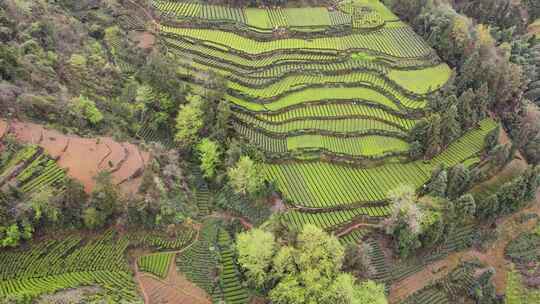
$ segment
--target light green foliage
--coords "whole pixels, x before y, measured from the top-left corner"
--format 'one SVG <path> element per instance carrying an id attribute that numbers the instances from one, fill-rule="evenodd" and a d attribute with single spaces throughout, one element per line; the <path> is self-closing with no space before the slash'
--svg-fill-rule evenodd
<path id="1" fill-rule="evenodd" d="M 188 103 L 180 107 L 176 121 L 176 129 L 175 140 L 183 146 L 187 147 L 197 141 L 199 132 L 204 127 L 204 114 L 203 110 L 204 102 L 201 96 L 197 95 L 189 95 L 186 99 Z"/>
<path id="2" fill-rule="evenodd" d="M 87 66 L 87 60 L 85 56 L 80 54 L 76 54 L 75 52 L 70 58 L 69 62 L 72 68 L 73 68 L 82 72 L 83 72 L 86 70 Z"/>
<path id="3" fill-rule="evenodd" d="M 103 115 L 100 111 L 96 106 L 94 102 L 86 97 L 81 95 L 77 98 L 74 98 L 71 103 L 71 108 L 77 115 L 82 117 L 93 125 L 97 125 L 99 123 L 103 120 Z"/>
<path id="4" fill-rule="evenodd" d="M 142 303 L 125 254 L 129 244 L 128 237 L 122 237 L 109 230 L 96 237 L 84 237 L 77 235 L 68 235 L 58 239 L 49 239 L 32 244 L 23 250 L 11 250 L 0 255 L 0 300 L 13 296 L 26 296 L 32 298 L 44 294 L 53 293 L 60 290 L 85 286 L 99 286 L 110 298 L 112 303 L 120 303 L 124 301 L 131 303 Z"/>
<path id="5" fill-rule="evenodd" d="M 358 304 L 387 304 L 388 302 L 386 298 L 385 293 L 384 285 L 375 283 L 375 282 L 369 280 L 361 283 L 359 288 L 355 288 L 355 294 L 354 301 L 351 303 Z"/>
<path id="6" fill-rule="evenodd" d="M 504 304 L 521 304 L 538 303 L 540 300 L 540 291 L 536 290 L 528 290 L 526 286 L 522 283 L 522 279 L 520 274 L 512 265 L 512 269 L 507 274 L 507 283 L 506 288 L 505 299 Z"/>
<path id="7" fill-rule="evenodd" d="M 249 277 L 256 280 L 255 284 L 260 286 L 264 283 L 277 282 L 268 295 L 274 303 L 285 304 L 296 304 L 313 303 L 328 304 L 343 303 L 382 304 L 386 303 L 383 287 L 370 282 L 356 286 L 354 276 L 341 272 L 344 255 L 344 250 L 337 238 L 312 225 L 305 225 L 299 235 L 296 246 L 286 245 L 279 246 L 275 241 L 272 234 L 258 230 L 239 235 L 237 248 L 240 265 L 246 269 Z"/>
<path id="8" fill-rule="evenodd" d="M 168 270 L 171 262 L 175 254 L 175 253 L 166 252 L 162 253 L 156 253 L 142 256 L 138 258 L 137 262 L 140 270 L 146 272 L 153 274 L 161 278 L 167 277 Z"/>
<path id="9" fill-rule="evenodd" d="M 239 254 L 238 261 L 242 266 L 248 270 L 247 275 L 250 281 L 253 282 L 255 286 L 261 286 L 264 282 L 268 280 L 268 271 L 270 267 L 271 260 L 276 250 L 276 244 L 275 239 L 272 233 L 257 229 L 253 229 L 248 232 L 242 233 L 237 236 L 236 249 Z"/>
<path id="10" fill-rule="evenodd" d="M 492 120 L 488 119 L 481 122 L 482 128 L 469 131 L 458 141 L 454 142 L 444 151 L 429 162 L 418 161 L 402 164 L 386 164 L 373 168 L 355 168 L 336 165 L 322 162 L 302 163 L 274 164 L 264 165 L 265 172 L 269 180 L 274 180 L 286 198 L 300 205 L 312 207 L 326 207 L 359 202 L 376 201 L 385 199 L 389 191 L 405 183 L 415 188 L 421 187 L 430 177 L 432 170 L 441 164 L 452 166 L 466 159 L 482 150 L 483 146 L 483 139 L 487 133 L 498 125 Z"/>
<path id="11" fill-rule="evenodd" d="M 237 162 L 235 167 L 229 168 L 227 172 L 229 179 L 229 183 L 236 193 L 241 194 L 255 194 L 260 191 L 264 183 L 264 176 L 262 170 L 260 170 L 260 166 L 257 164 L 247 156 L 242 156 Z"/>
<path id="12" fill-rule="evenodd" d="M 221 153 L 220 153 L 218 144 L 214 141 L 208 138 L 204 138 L 197 146 L 197 149 L 199 154 L 199 158 L 201 162 L 201 169 L 203 172 L 204 177 L 208 178 L 212 178 L 215 174 L 216 168 L 220 161 L 220 157 Z"/>
<path id="13" fill-rule="evenodd" d="M 388 75 L 390 79 L 396 81 L 399 85 L 412 92 L 419 94 L 425 94 L 434 91 L 438 89 L 447 83 L 453 71 L 445 64 L 441 64 L 433 67 L 417 70 L 390 70 Z"/>

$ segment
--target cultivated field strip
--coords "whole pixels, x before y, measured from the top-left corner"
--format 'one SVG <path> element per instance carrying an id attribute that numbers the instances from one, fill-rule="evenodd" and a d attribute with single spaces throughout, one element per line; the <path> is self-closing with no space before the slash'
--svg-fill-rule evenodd
<path id="1" fill-rule="evenodd" d="M 229 51 L 229 49 L 206 43 L 205 41 L 184 37 L 176 36 L 172 37 L 164 36 L 161 39 L 170 51 L 178 51 L 178 54 L 210 66 L 217 65 L 231 65 L 241 69 L 245 69 L 249 74 L 255 74 L 270 68 L 277 68 L 282 66 L 289 70 L 294 68 L 287 67 L 296 63 L 299 67 L 303 67 L 313 66 L 317 69 L 331 70 L 322 67 L 322 65 L 331 64 L 341 64 L 340 68 L 348 67 L 352 68 L 359 65 L 375 64 L 382 66 L 400 69 L 436 66 L 441 64 L 440 59 L 435 56 L 424 58 L 397 59 L 387 55 L 381 54 L 374 56 L 362 52 L 353 54 L 360 54 L 369 58 L 368 63 L 363 60 L 351 58 L 344 53 L 332 52 L 306 51 L 298 51 L 290 50 L 286 52 L 277 52 L 262 54 L 256 56 L 252 56 L 247 54 L 236 54 Z"/>
<path id="2" fill-rule="evenodd" d="M 250 54 L 261 54 L 279 51 L 300 50 L 323 50 L 336 52 L 350 50 L 363 51 L 368 51 L 374 54 L 379 54 L 392 56 L 396 58 L 409 58 L 428 57 L 433 55 L 433 50 L 409 27 L 382 29 L 373 33 L 356 33 L 344 36 L 335 36 L 316 38 L 310 40 L 296 39 L 283 39 L 268 41 L 257 41 L 234 33 L 210 29 L 179 28 L 166 25 L 161 25 L 160 30 L 162 34 L 189 38 L 206 41 L 217 47 L 226 50 L 233 50 L 241 53 Z"/>
<path id="3" fill-rule="evenodd" d="M 360 99 L 369 103 L 376 104 L 394 111 L 405 113 L 409 110 L 405 105 L 400 104 L 400 101 L 391 97 L 390 95 L 384 94 L 369 87 L 356 86 L 358 87 L 330 87 L 308 88 L 298 91 L 293 92 L 273 101 L 269 103 L 258 103 L 246 98 L 238 97 L 226 94 L 225 98 L 232 103 L 252 112 L 271 111 L 278 111 L 285 108 L 302 104 L 308 104 L 312 102 L 318 102 L 332 100 L 336 100 L 351 101 Z M 425 107 L 426 101 L 420 102 L 415 101 L 413 104 L 407 106 L 414 106 L 410 110 L 418 109 L 419 110 Z"/>
<path id="4" fill-rule="evenodd" d="M 136 286 L 124 254 L 130 242 L 127 238 L 118 238 L 111 230 L 98 238 L 84 240 L 77 236 L 72 235 L 61 240 L 54 240 L 44 241 L 24 251 L 13 251 L 3 252 L 0 256 L 0 298 L 8 295 L 31 296 L 54 292 L 61 289 L 77 287 L 83 285 L 97 285 L 103 288 L 112 300 L 117 302 L 126 301 L 133 303 L 141 303 Z"/>
<path id="5" fill-rule="evenodd" d="M 360 102 L 346 102 L 338 103 L 327 102 L 303 107 L 290 108 L 280 112 L 273 112 L 259 113 L 253 114 L 257 119 L 271 123 L 277 124 L 299 120 L 311 119 L 330 120 L 346 117 L 366 118 L 380 121 L 384 121 L 398 126 L 403 129 L 410 130 L 415 124 L 417 120 L 404 117 L 403 115 L 396 115 L 396 112 L 391 112 L 369 105 L 364 104 Z"/>
<path id="6" fill-rule="evenodd" d="M 452 144 L 443 152 L 428 163 L 420 161 L 401 164 L 388 164 L 373 168 L 354 168 L 321 162 L 299 163 L 265 164 L 265 172 L 268 178 L 275 181 L 285 197 L 294 204 L 308 207 L 325 208 L 364 202 L 383 201 L 390 190 L 402 185 L 410 185 L 416 188 L 421 187 L 427 180 L 431 174 L 431 170 L 439 164 L 450 166 L 457 164 L 480 152 L 483 147 L 483 137 L 496 126 L 494 121 L 487 119 L 481 122 L 481 128 L 469 131 L 461 138 Z"/>
<path id="7" fill-rule="evenodd" d="M 332 118 L 330 115 L 324 119 L 311 118 L 299 119 L 278 123 L 272 123 L 258 119 L 253 116 L 239 112 L 235 112 L 234 116 L 245 124 L 251 124 L 268 132 L 275 133 L 290 133 L 305 130 L 314 130 L 329 133 L 339 133 L 337 134 L 355 133 L 355 134 L 370 130 L 378 130 L 400 133 L 406 138 L 406 130 L 402 126 L 369 117 L 349 117 L 345 116 Z"/>
<path id="8" fill-rule="evenodd" d="M 357 218 L 362 217 L 385 218 L 390 212 L 390 206 L 386 205 L 379 206 L 361 207 L 348 210 L 312 213 L 296 211 L 289 211 L 284 215 L 286 223 L 292 227 L 301 228 L 306 224 L 312 224 L 326 230 L 331 230 L 336 227 L 346 224 Z"/>
<path id="9" fill-rule="evenodd" d="M 408 143 L 400 139 L 375 135 L 371 136 L 354 137 L 350 138 L 345 138 L 317 135 L 301 135 L 299 136 L 291 136 L 287 138 L 287 149 L 290 151 L 317 148 L 332 152 L 336 154 L 343 154 L 353 156 L 375 157 L 395 153 L 403 153 L 407 154 L 408 150 Z"/>

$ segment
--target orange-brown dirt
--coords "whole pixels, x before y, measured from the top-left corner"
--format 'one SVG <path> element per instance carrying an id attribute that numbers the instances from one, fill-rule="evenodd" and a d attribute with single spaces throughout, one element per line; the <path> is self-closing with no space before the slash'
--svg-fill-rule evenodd
<path id="1" fill-rule="evenodd" d="M 154 46 L 156 39 L 156 38 L 152 33 L 148 32 L 139 32 L 141 33 L 137 33 L 135 37 L 136 41 L 138 41 L 138 47 L 142 49 L 150 49 Z"/>
<path id="2" fill-rule="evenodd" d="M 535 213 L 540 216 L 540 188 L 537 192 L 537 196 L 533 205 L 510 216 L 502 218 L 497 221 L 497 227 L 499 227 L 499 232 L 497 238 L 484 253 L 474 249 L 453 253 L 444 259 L 432 263 L 426 266 L 423 270 L 392 284 L 389 297 L 389 303 L 398 303 L 406 298 L 439 278 L 443 277 L 462 262 L 477 259 L 481 262 L 494 268 L 496 272 L 493 279 L 497 294 L 504 294 L 506 286 L 506 277 L 511 263 L 505 258 L 504 251 L 510 241 L 514 239 L 521 233 L 532 230 L 538 224 L 539 220 L 530 220 L 523 223 L 516 221 L 521 214 Z"/>
<path id="3" fill-rule="evenodd" d="M 182 250 L 176 251 L 170 264 L 168 273 L 166 278 L 162 279 L 148 273 L 140 272 L 136 262 L 134 263 L 135 271 L 135 278 L 139 285 L 143 295 L 145 304 L 187 303 L 200 304 L 210 304 L 212 301 L 208 294 L 202 289 L 190 281 L 183 275 L 177 271 L 175 261 L 177 254 L 185 250 L 195 243 L 199 236 L 197 233 L 197 236 L 192 244 Z M 136 261 L 137 255 L 135 253 L 134 260 Z"/>
<path id="4" fill-rule="evenodd" d="M 0 137 L 1 139 L 8 130 L 8 125 L 6 121 L 4 121 L 0 120 Z"/>
<path id="5" fill-rule="evenodd" d="M 130 143 L 118 143 L 110 137 L 84 138 L 73 135 L 66 135 L 58 131 L 47 129 L 42 125 L 24 122 L 12 121 L 9 127 L 9 132 L 14 135 L 16 139 L 26 143 L 37 144 L 43 148 L 50 155 L 57 160 L 59 166 L 67 170 L 69 176 L 81 182 L 87 192 L 91 192 L 95 186 L 94 178 L 100 171 L 107 170 L 112 172 L 113 182 L 120 186 L 121 190 L 125 193 L 131 193 L 138 188 L 141 181 L 141 174 L 150 157 L 148 152 L 140 150 L 138 146 Z"/>
<path id="6" fill-rule="evenodd" d="M 168 275 L 166 279 L 162 280 L 148 274 L 138 272 L 136 275 L 143 291 L 145 299 L 145 303 L 150 304 L 182 303 L 203 304 L 208 304 L 213 303 L 205 291 L 189 281 L 181 274 L 177 272 L 175 263 L 173 261 L 170 266 Z"/>

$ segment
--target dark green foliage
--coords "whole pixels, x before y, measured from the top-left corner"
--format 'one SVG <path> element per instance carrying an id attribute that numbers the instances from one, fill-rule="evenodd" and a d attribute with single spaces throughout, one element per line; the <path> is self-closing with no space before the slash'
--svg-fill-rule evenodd
<path id="1" fill-rule="evenodd" d="M 527 205 L 534 197 L 540 183 L 539 172 L 539 168 L 529 167 L 522 175 L 507 183 L 502 186 L 493 194 L 486 198 L 482 198 L 477 201 L 477 216 L 485 219 L 490 218 L 494 218 L 498 216 L 515 212 Z"/>
<path id="2" fill-rule="evenodd" d="M 484 140 L 484 149 L 489 152 L 495 148 L 498 142 L 500 134 L 500 127 L 497 127 L 488 133 Z"/>
<path id="3" fill-rule="evenodd" d="M 474 198 L 471 194 L 467 194 L 460 197 L 455 201 L 456 211 L 458 218 L 456 219 L 463 221 L 473 218 L 476 211 L 476 206 Z"/>
<path id="4" fill-rule="evenodd" d="M 450 169 L 448 176 L 448 182 L 447 195 L 450 199 L 454 199 L 460 196 L 469 187 L 470 183 L 470 172 L 464 165 L 460 164 Z"/>
<path id="5" fill-rule="evenodd" d="M 505 255 L 511 259 L 514 263 L 519 264 L 527 264 L 531 262 L 537 262 L 540 258 L 540 233 L 536 232 L 529 232 L 521 234 L 515 239 L 510 242 L 505 249 Z"/>

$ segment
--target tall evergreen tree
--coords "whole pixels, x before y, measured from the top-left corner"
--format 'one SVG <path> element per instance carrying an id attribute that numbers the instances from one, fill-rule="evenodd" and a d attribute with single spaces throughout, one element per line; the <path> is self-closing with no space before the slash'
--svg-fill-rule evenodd
<path id="1" fill-rule="evenodd" d="M 427 142 L 426 155 L 429 159 L 435 155 L 438 154 L 441 148 L 441 118 L 439 114 L 434 114 L 429 117 L 428 122 Z"/>
<path id="2" fill-rule="evenodd" d="M 468 89 L 461 95 L 459 99 L 460 107 L 459 116 L 461 120 L 461 126 L 463 130 L 467 130 L 476 124 L 477 118 L 475 111 L 473 108 L 475 96 L 473 89 Z"/>
<path id="3" fill-rule="evenodd" d="M 443 113 L 441 125 L 441 138 L 443 145 L 447 145 L 454 141 L 461 133 L 461 126 L 458 120 L 458 110 L 456 104 L 452 104 L 447 111 Z M 458 99 L 454 96 L 451 96 L 450 99 L 456 99 L 456 103 Z"/>
<path id="4" fill-rule="evenodd" d="M 470 179 L 470 172 L 463 164 L 459 164 L 451 168 L 449 172 L 447 195 L 450 199 L 454 199 L 461 195 L 465 191 L 469 185 Z"/>

